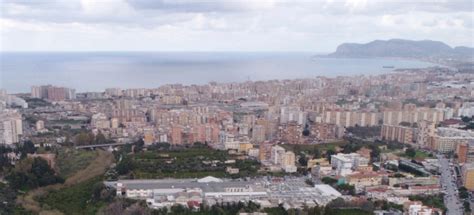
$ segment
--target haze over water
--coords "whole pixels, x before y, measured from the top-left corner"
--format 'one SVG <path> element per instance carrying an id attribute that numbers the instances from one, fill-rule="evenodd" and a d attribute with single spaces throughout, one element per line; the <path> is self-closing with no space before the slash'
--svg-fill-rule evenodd
<path id="1" fill-rule="evenodd" d="M 30 53 L 0 53 L 0 88 L 4 88 L 10 93 L 29 92 L 32 85 L 50 84 L 75 88 L 78 92 L 91 91 L 102 91 L 106 88 L 114 87 L 127 88 L 151 88 L 166 84 L 180 83 L 185 84 L 205 84 L 211 81 L 224 82 L 235 82 L 278 79 L 313 78 L 317 76 L 333 77 L 342 75 L 346 76 L 357 75 L 372 75 L 385 73 L 393 71 L 382 66 L 392 66 L 396 68 L 422 68 L 436 65 L 425 62 L 395 59 L 356 59 L 314 58 L 314 53 L 259 53 L 185 52 L 83 52 L 56 52 L 52 53 L 40 52 L 32 52 Z"/>

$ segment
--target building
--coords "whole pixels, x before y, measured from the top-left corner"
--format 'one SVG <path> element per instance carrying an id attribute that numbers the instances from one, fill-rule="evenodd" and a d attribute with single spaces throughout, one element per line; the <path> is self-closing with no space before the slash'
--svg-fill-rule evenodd
<path id="1" fill-rule="evenodd" d="M 281 161 L 280 165 L 281 165 L 285 172 L 289 173 L 293 173 L 297 171 L 297 169 L 295 165 L 295 155 L 293 152 L 289 151 L 288 151 L 284 153 L 282 158 Z"/>
<path id="2" fill-rule="evenodd" d="M 395 141 L 406 144 L 414 144 L 416 141 L 416 137 L 417 129 L 412 127 L 403 126 L 397 125 L 393 125 L 383 124 L 381 130 L 381 137 L 386 140 L 393 141 Z"/>
<path id="3" fill-rule="evenodd" d="M 435 123 L 427 121 L 420 121 L 422 122 L 418 122 L 418 132 L 416 142 L 417 145 L 422 148 L 432 148 L 433 138 L 436 132 Z"/>
<path id="4" fill-rule="evenodd" d="M 6 109 L 7 110 L 0 111 L 0 145 L 9 145 L 20 142 L 20 137 L 23 133 L 22 123 L 22 119 L 21 114 L 15 111 Z"/>
<path id="5" fill-rule="evenodd" d="M 302 137 L 303 127 L 295 122 L 293 121 L 288 122 L 290 123 L 283 124 L 280 128 L 280 135 L 283 142 L 290 144 L 301 144 L 303 139 Z"/>
<path id="6" fill-rule="evenodd" d="M 266 138 L 265 133 L 266 135 L 265 128 L 263 125 L 255 125 L 252 129 L 252 140 L 257 143 L 259 143 L 265 141 Z"/>
<path id="7" fill-rule="evenodd" d="M 462 174 L 463 186 L 467 189 L 471 191 L 474 191 L 474 163 L 466 163 L 468 164 L 464 164 L 462 168 Z"/>
<path id="8" fill-rule="evenodd" d="M 444 112 L 438 109 L 424 108 L 406 108 L 403 110 L 388 110 L 383 112 L 383 123 L 390 125 L 398 125 L 402 122 L 411 123 L 409 124 L 418 123 L 424 121 L 428 121 L 436 124 L 444 120 Z"/>
<path id="9" fill-rule="evenodd" d="M 294 153 L 290 151 L 286 151 L 283 147 L 279 146 L 273 146 L 271 149 L 271 163 L 278 166 L 286 172 L 296 172 L 295 158 L 295 154 Z"/>
<path id="10" fill-rule="evenodd" d="M 474 163 L 474 140 L 470 140 L 468 143 L 464 143 L 458 144 L 456 151 L 456 153 L 458 156 L 458 162 L 461 163 Z"/>
<path id="11" fill-rule="evenodd" d="M 173 127 L 172 125 L 171 132 L 170 136 L 171 138 L 171 144 L 178 145 L 183 144 L 183 127 L 178 125 L 174 125 Z"/>
<path id="12" fill-rule="evenodd" d="M 413 202 L 408 202 L 404 204 L 404 207 L 405 211 L 408 211 L 404 214 L 409 215 L 431 215 L 436 214 L 433 212 L 437 211 L 437 210 L 424 205 L 419 201 L 415 201 Z"/>
<path id="13" fill-rule="evenodd" d="M 336 175 L 341 176 L 345 176 L 352 173 L 352 171 L 364 166 L 368 166 L 369 161 L 368 159 L 363 157 L 356 153 L 352 153 L 348 154 L 339 153 L 331 156 L 331 164 L 332 166 L 335 170 Z"/>
<path id="14" fill-rule="evenodd" d="M 150 145 L 154 143 L 155 143 L 155 135 L 153 129 L 147 128 L 148 129 L 144 129 L 144 133 L 143 140 L 145 145 Z"/>
<path id="15" fill-rule="evenodd" d="M 452 128 L 437 128 L 436 134 L 433 138 L 432 147 L 431 146 L 432 149 L 442 153 L 453 152 L 458 148 L 458 145 L 463 144 L 467 144 L 472 141 L 474 141 L 474 132 Z"/>
<path id="16" fill-rule="evenodd" d="M 191 208 L 198 208 L 201 203 L 211 206 L 220 203 L 232 203 L 253 201 L 266 207 L 277 207 L 281 203 L 285 205 L 285 208 L 299 208 L 303 205 L 325 205 L 337 198 L 343 195 L 329 185 L 321 184 L 310 186 L 305 183 L 303 178 L 294 178 L 273 180 L 265 178 L 253 178 L 245 181 L 241 180 L 220 179 L 209 176 L 201 179 L 173 179 L 151 180 L 131 180 L 107 181 L 103 183 L 107 186 L 115 188 L 117 192 L 116 195 L 120 197 L 145 200 L 148 206 L 155 209 L 180 205 Z M 283 186 L 289 188 L 284 190 L 278 188 Z"/>
<path id="17" fill-rule="evenodd" d="M 37 131 L 41 131 L 45 128 L 44 125 L 44 121 L 40 120 L 38 120 L 35 124 L 36 129 Z"/>
<path id="18" fill-rule="evenodd" d="M 36 98 L 47 99 L 53 101 L 71 100 L 76 99 L 76 93 L 74 89 L 67 88 L 63 87 L 59 87 L 50 85 L 46 85 L 44 86 L 32 86 L 31 89 L 31 97 Z"/>
<path id="19" fill-rule="evenodd" d="M 384 177 L 388 176 L 386 175 L 388 174 L 375 172 L 369 171 L 365 171 L 367 172 L 361 172 L 350 174 L 345 177 L 346 183 L 353 185 L 356 189 L 357 190 L 362 190 L 366 187 L 382 185 L 383 176 Z"/>
<path id="20" fill-rule="evenodd" d="M 93 115 L 92 114 L 91 121 L 91 126 L 92 128 L 103 129 L 109 129 L 111 126 L 110 120 L 108 118 L 104 113 L 97 113 Z"/>
<path id="21" fill-rule="evenodd" d="M 334 124 L 338 126 L 348 127 L 352 127 L 357 125 L 360 126 L 375 126 L 379 124 L 380 114 L 375 112 L 352 111 L 325 111 L 323 114 L 323 123 Z"/>

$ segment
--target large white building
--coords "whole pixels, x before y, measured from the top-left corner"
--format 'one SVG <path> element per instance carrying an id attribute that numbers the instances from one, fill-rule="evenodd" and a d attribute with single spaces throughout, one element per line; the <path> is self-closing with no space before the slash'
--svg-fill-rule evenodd
<path id="1" fill-rule="evenodd" d="M 339 153 L 331 156 L 331 164 L 334 169 L 335 169 L 336 173 L 336 175 L 345 176 L 352 173 L 353 171 L 354 170 L 361 166 L 367 166 L 369 162 L 369 160 L 356 153 L 352 153 L 348 154 Z"/>
<path id="2" fill-rule="evenodd" d="M 14 144 L 12 143 L 17 143 L 20 141 L 20 137 L 23 133 L 22 125 L 22 121 L 21 114 L 15 111 L 6 109 L 0 112 L 0 144 L 9 145 Z"/>
<path id="3" fill-rule="evenodd" d="M 159 208 L 170 207 L 174 205 L 180 205 L 191 208 L 199 207 L 202 202 L 211 206 L 218 203 L 232 203 L 252 201 L 258 203 L 265 203 L 272 207 L 276 207 L 281 203 L 289 205 L 290 208 L 294 208 L 304 204 L 315 205 L 325 205 L 342 195 L 333 188 L 328 185 L 320 185 L 310 186 L 304 182 L 305 178 L 294 178 L 275 181 L 264 178 L 256 178 L 244 181 L 240 180 L 221 179 L 209 176 L 201 179 L 172 179 L 150 180 L 123 180 L 112 182 L 110 181 L 104 182 L 106 186 L 113 187 L 117 189 L 117 196 L 134 199 L 139 199 L 146 200 L 148 206 L 152 208 Z M 285 185 L 286 189 L 281 189 L 282 185 Z"/>

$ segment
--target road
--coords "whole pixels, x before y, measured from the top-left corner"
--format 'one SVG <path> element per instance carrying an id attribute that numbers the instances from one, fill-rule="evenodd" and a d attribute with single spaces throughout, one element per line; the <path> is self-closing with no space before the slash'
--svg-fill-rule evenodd
<path id="1" fill-rule="evenodd" d="M 437 155 L 440 162 L 440 167 L 441 177 L 440 181 L 443 191 L 445 191 L 445 195 L 444 202 L 447 208 L 447 215 L 464 215 L 464 209 L 458 195 L 458 189 L 456 183 L 456 174 L 454 170 L 454 167 L 450 166 L 450 161 L 442 155 Z"/>

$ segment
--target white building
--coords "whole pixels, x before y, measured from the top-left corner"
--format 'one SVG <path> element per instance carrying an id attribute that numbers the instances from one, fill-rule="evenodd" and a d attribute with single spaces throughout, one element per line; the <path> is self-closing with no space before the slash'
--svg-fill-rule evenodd
<path id="1" fill-rule="evenodd" d="M 20 137 L 23 133 L 22 126 L 22 121 L 21 114 L 15 111 L 6 109 L 1 112 L 0 113 L 0 144 L 10 145 L 14 143 L 18 143 L 20 141 Z"/>
<path id="2" fill-rule="evenodd" d="M 331 164 L 334 169 L 335 167 L 336 175 L 345 176 L 352 173 L 352 171 L 356 169 L 360 166 L 367 166 L 369 162 L 369 160 L 356 153 L 352 153 L 348 154 L 339 153 L 331 156 Z"/>

